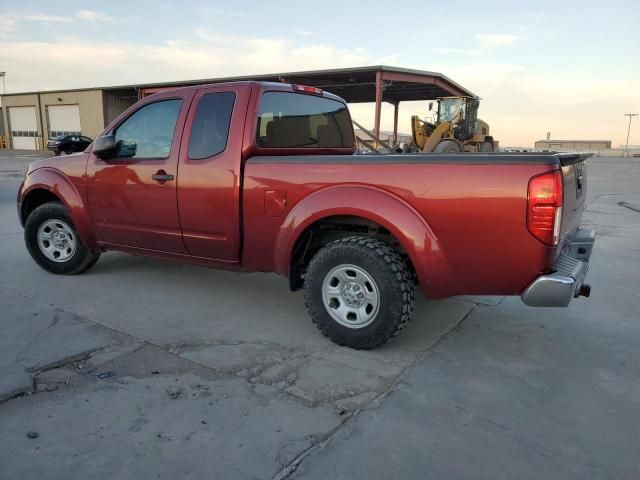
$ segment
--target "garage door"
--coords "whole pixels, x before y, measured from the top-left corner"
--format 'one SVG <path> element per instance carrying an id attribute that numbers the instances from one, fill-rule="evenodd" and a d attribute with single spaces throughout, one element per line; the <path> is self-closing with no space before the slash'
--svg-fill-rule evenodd
<path id="1" fill-rule="evenodd" d="M 11 144 L 13 149 L 27 149 L 32 150 L 37 148 L 36 138 L 38 134 L 36 119 L 36 114 L 35 107 L 8 107 L 9 119 L 9 123 L 11 134 Z"/>
<path id="2" fill-rule="evenodd" d="M 49 130 L 49 136 L 52 137 L 65 134 L 81 134 L 79 107 L 78 105 L 56 105 L 56 106 L 47 106 Z"/>

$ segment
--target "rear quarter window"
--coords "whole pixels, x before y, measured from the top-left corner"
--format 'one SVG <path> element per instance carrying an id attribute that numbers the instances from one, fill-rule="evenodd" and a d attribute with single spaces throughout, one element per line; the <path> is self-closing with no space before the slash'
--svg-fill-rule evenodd
<path id="1" fill-rule="evenodd" d="M 354 142 L 353 131 L 349 114 L 346 105 L 338 101 L 322 97 L 296 93 L 282 92 L 264 92 L 261 101 L 256 136 L 258 146 L 266 148 L 351 148 Z"/>
<path id="2" fill-rule="evenodd" d="M 203 95 L 198 105 L 192 126 L 189 144 L 188 155 L 190 159 L 204 159 L 219 154 L 226 149 L 228 134 L 236 94 L 232 92 L 216 92 Z"/>

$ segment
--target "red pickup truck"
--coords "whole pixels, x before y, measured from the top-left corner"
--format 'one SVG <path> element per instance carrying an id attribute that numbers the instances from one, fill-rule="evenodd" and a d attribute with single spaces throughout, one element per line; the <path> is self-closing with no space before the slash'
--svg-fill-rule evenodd
<path id="1" fill-rule="evenodd" d="M 122 114 L 83 153 L 37 161 L 30 166 L 18 195 L 18 211 L 30 255 L 43 269 L 56 274 L 79 274 L 93 265 L 103 251 L 115 250 L 224 269 L 275 272 L 288 277 L 292 291 L 304 287 L 307 310 L 320 330 L 338 344 L 360 349 L 376 348 L 397 334 L 413 315 L 415 285 L 430 299 L 459 295 L 520 295 L 528 306 L 567 306 L 572 298 L 588 294 L 590 287 L 584 282 L 595 233 L 579 228 L 586 197 L 586 154 L 443 154 L 355 155 L 354 134 L 348 109 L 344 100 L 314 87 L 256 82 L 240 82 L 181 88 L 147 97 Z"/>

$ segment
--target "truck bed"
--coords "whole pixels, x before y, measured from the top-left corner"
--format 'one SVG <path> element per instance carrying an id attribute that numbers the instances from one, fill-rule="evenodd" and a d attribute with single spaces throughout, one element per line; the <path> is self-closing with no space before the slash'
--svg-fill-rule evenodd
<path id="1" fill-rule="evenodd" d="M 494 153 L 490 154 L 444 154 L 276 156 L 251 157 L 246 161 L 244 171 L 243 202 L 244 247 L 243 262 L 265 271 L 278 271 L 277 259 L 272 255 L 278 248 L 278 233 L 296 218 L 298 204 L 315 193 L 342 186 L 353 186 L 381 191 L 410 206 L 424 219 L 433 234 L 432 238 L 417 240 L 424 243 L 425 262 L 430 265 L 429 280 L 420 284 L 425 294 L 433 298 L 464 294 L 518 295 L 539 275 L 550 271 L 559 248 L 544 245 L 528 232 L 526 222 L 528 181 L 535 175 L 561 168 L 566 171 L 565 190 L 570 190 L 568 182 L 576 182 L 571 173 L 573 165 L 583 162 L 588 155 L 541 153 Z M 339 199 L 341 190 L 337 189 L 334 196 L 336 204 L 344 204 L 346 208 L 333 210 L 334 215 L 356 215 L 359 210 L 376 210 L 376 205 L 360 204 L 358 197 Z M 272 191 L 285 193 L 286 207 L 280 216 L 265 216 L 265 195 Z M 582 211 L 573 199 L 563 217 L 563 231 L 579 224 Z"/>

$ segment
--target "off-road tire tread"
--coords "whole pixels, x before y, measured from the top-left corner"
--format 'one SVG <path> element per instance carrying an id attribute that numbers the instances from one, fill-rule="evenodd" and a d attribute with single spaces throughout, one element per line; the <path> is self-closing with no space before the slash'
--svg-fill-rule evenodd
<path id="1" fill-rule="evenodd" d="M 326 245 L 314 256 L 309 265 L 305 277 L 305 305 L 313 322 L 323 334 L 339 345 L 366 350 L 379 347 L 393 338 L 405 327 L 413 315 L 415 303 L 415 289 L 412 277 L 403 258 L 385 242 L 370 237 L 358 236 L 349 236 L 334 241 Z M 397 304 L 400 308 L 388 308 L 393 305 L 380 305 L 381 310 L 372 324 L 361 329 L 350 330 L 338 324 L 330 316 L 322 303 L 318 304 L 313 284 L 317 281 L 322 282 L 325 273 L 322 269 L 323 264 L 331 259 L 348 253 L 370 256 L 373 261 L 379 262 L 384 271 L 383 279 L 374 278 L 379 285 L 382 280 L 391 286 L 393 300 L 387 304 Z M 353 264 L 357 265 L 357 260 L 353 260 Z M 344 334 L 348 330 L 349 335 Z"/>

